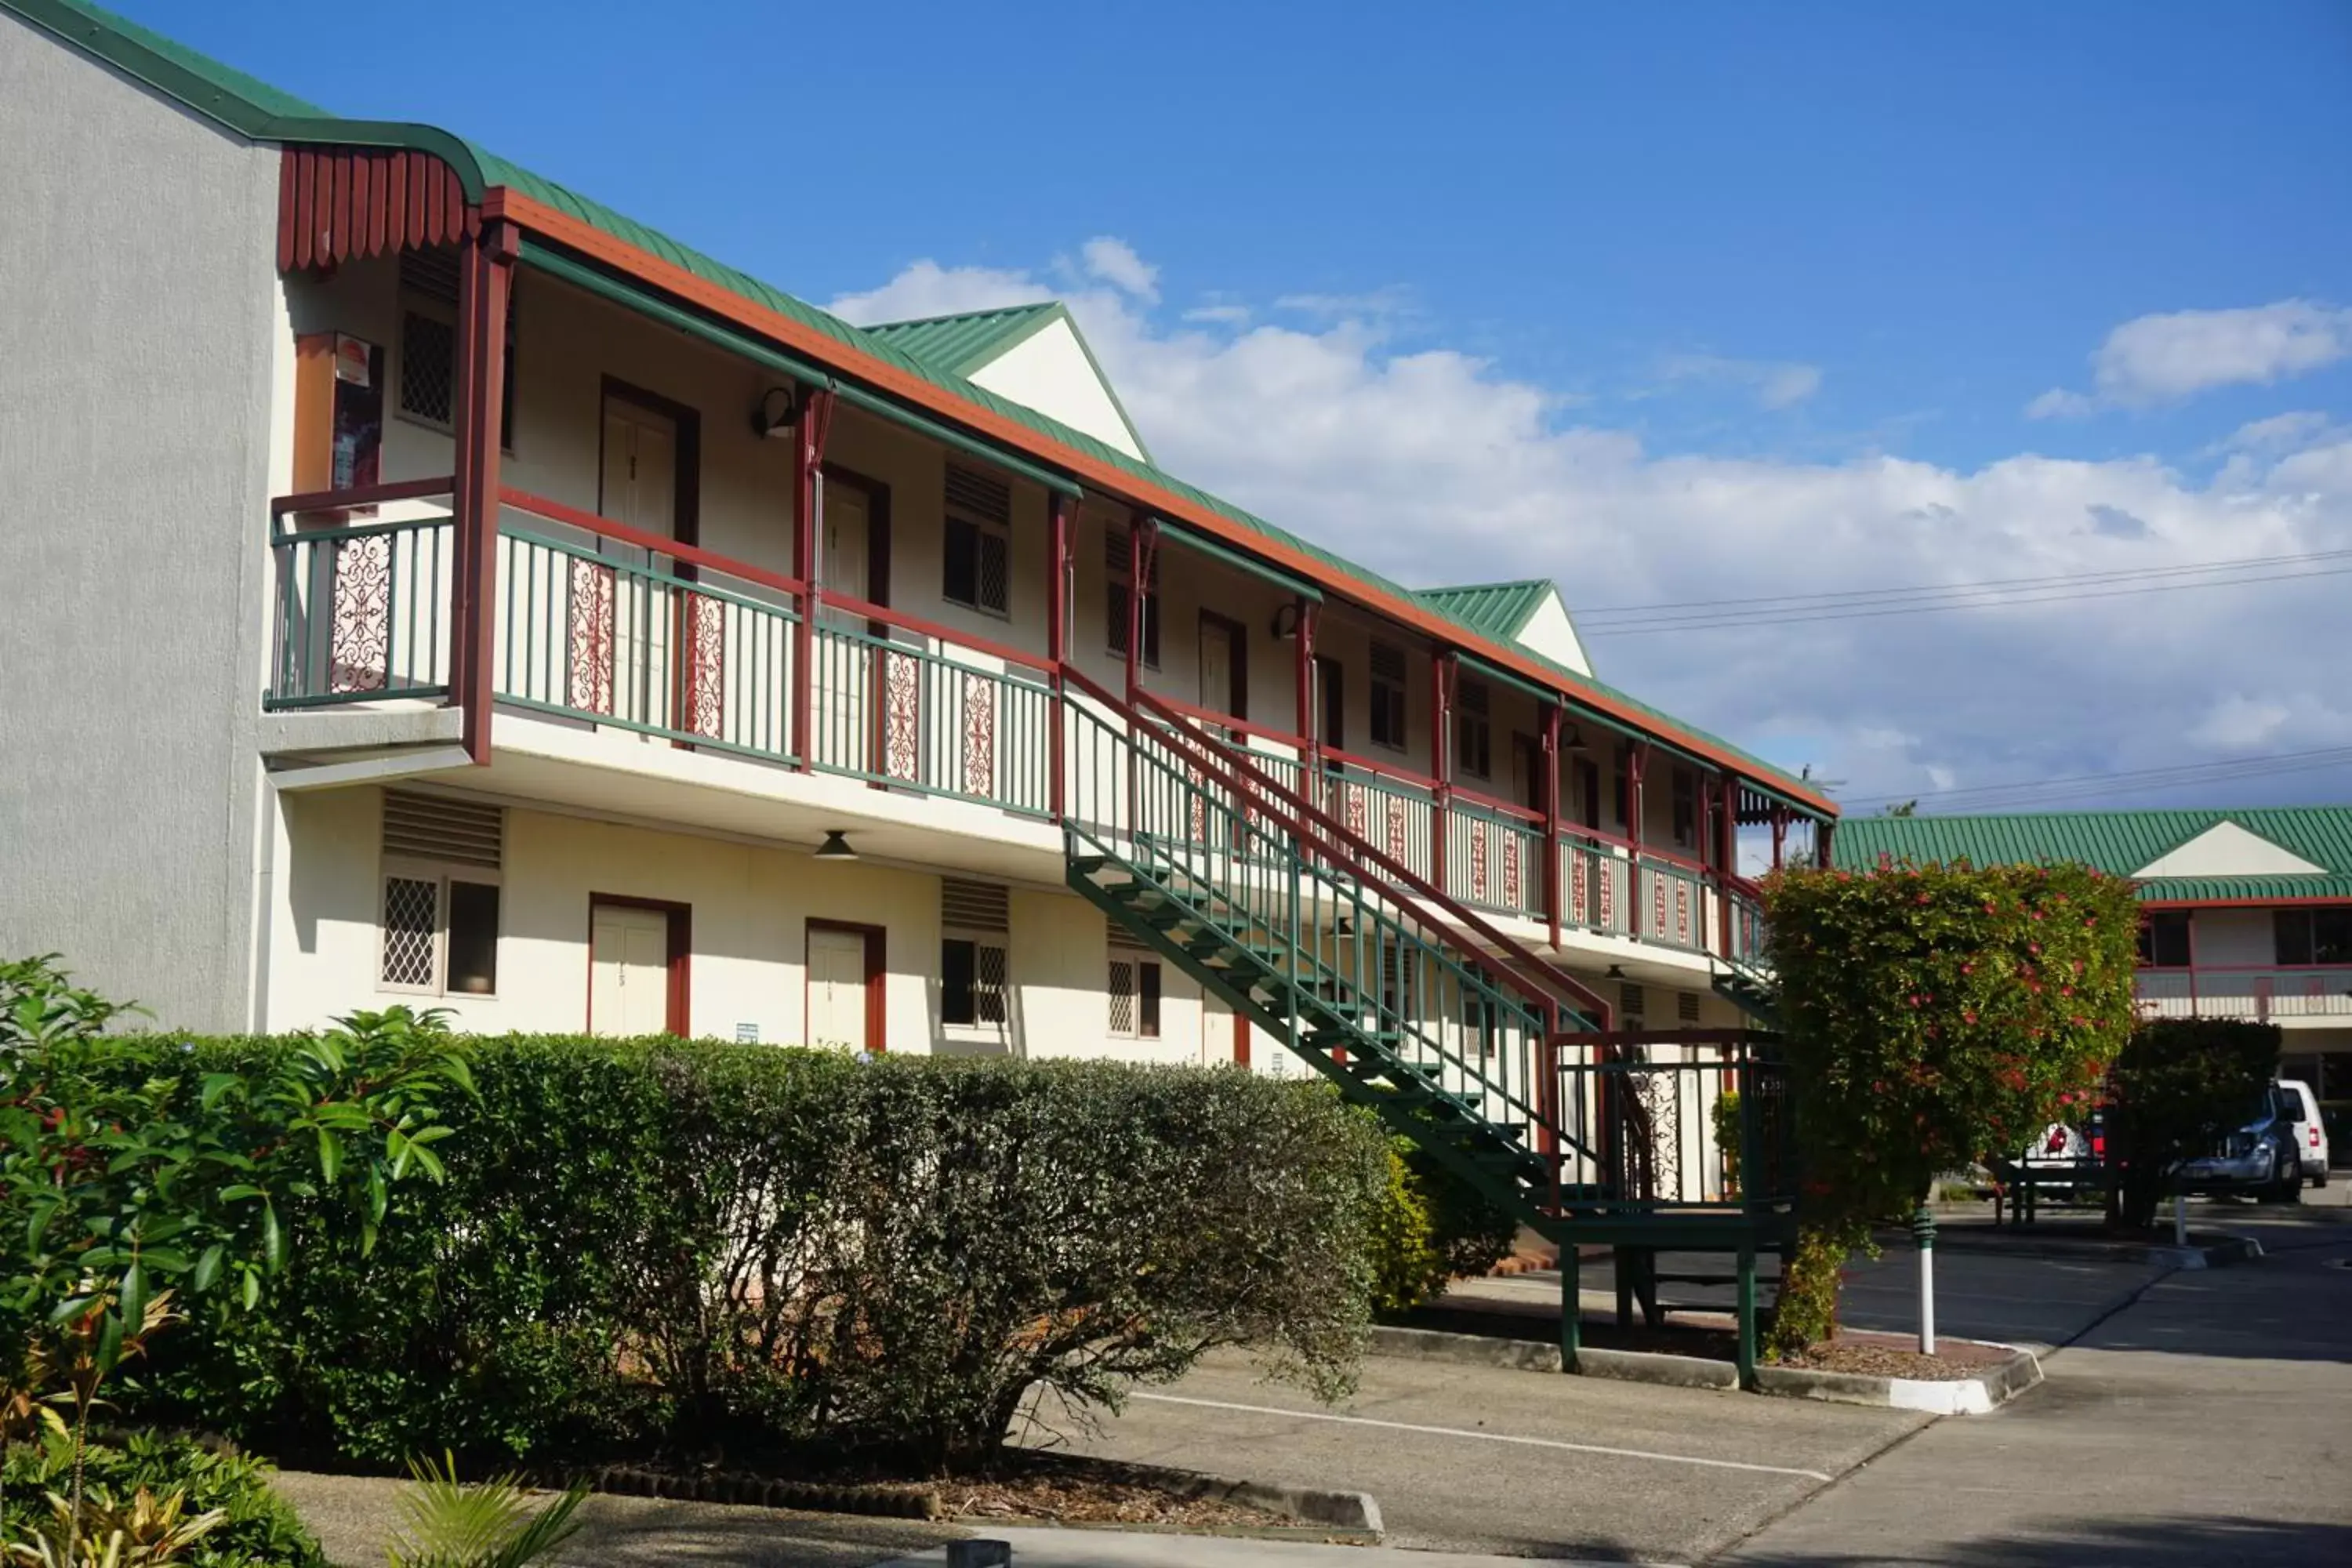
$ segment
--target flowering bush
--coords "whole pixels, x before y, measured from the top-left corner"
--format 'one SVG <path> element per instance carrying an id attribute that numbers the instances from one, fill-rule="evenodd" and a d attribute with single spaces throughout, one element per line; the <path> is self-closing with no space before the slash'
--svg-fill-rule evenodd
<path id="1" fill-rule="evenodd" d="M 2095 1100 L 2108 1062 L 2121 1050 L 2131 1025 L 2138 912 L 2130 883 L 2075 864 L 1976 868 L 1962 860 L 1948 866 L 1885 866 L 1870 874 L 1791 869 L 1767 879 L 1765 889 L 1805 1179 L 1804 1224 L 1817 1243 L 1801 1250 L 1816 1267 L 1792 1267 L 1776 1318 L 1775 1341 L 1792 1349 L 1828 1331 L 1833 1324 L 1836 1268 L 1874 1221 L 1920 1203 L 1937 1175 L 1991 1154 L 2016 1152 L 2051 1120 L 2063 1120 Z"/>

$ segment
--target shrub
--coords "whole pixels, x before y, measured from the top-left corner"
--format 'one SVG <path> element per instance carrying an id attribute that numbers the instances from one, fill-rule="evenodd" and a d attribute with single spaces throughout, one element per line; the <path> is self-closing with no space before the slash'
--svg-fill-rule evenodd
<path id="1" fill-rule="evenodd" d="M 680 1449 L 783 1444 L 959 1464 L 994 1450 L 1034 1386 L 1080 1410 L 1116 1403 L 1129 1382 L 1171 1379 L 1216 1344 L 1256 1346 L 1272 1370 L 1330 1394 L 1347 1387 L 1371 1303 L 1371 1233 L 1386 1174 L 1383 1137 L 1323 1087 L 1237 1073 L 1090 1063 L 884 1058 L 863 1065 L 842 1052 L 769 1047 L 518 1037 L 473 1043 L 479 1105 L 457 1110 L 446 1185 L 401 1187 L 372 1256 L 342 1210 L 302 1210 L 303 1243 L 255 1315 L 167 1347 L 152 1381 L 157 1410 L 190 1414 L 253 1443 L 322 1450 L 386 1468 L 446 1446 L 472 1463 L 642 1447 L 648 1435 Z M 208 1042 L 199 1055 L 234 1060 L 292 1048 L 288 1042 Z"/>
<path id="2" fill-rule="evenodd" d="M 85 1480 L 91 1492 L 126 1502 L 142 1487 L 156 1493 L 184 1492 L 189 1517 L 219 1509 L 226 1518 L 177 1561 L 192 1568 L 327 1568 L 321 1549 L 294 1511 L 269 1486 L 267 1467 L 248 1458 L 214 1450 L 189 1437 L 131 1433 L 90 1445 L 84 1452 Z M 5 1455 L 5 1513 L 0 1538 L 21 1540 L 52 1521 L 47 1493 L 63 1493 L 71 1483 L 71 1439 L 52 1432 L 44 1442 L 16 1445 Z"/>
<path id="3" fill-rule="evenodd" d="M 1910 1209 L 1923 1200 L 1937 1175 L 1988 1154 L 2013 1151 L 2054 1116 L 2092 1095 L 2130 1026 L 2138 912 L 2129 883 L 2077 865 L 1974 868 L 1963 861 L 1948 866 L 1886 867 L 1868 875 L 1811 870 L 1776 872 L 1765 884 L 1804 1182 L 1801 1220 L 1810 1237 L 1790 1261 L 1775 1316 L 1775 1343 L 1795 1349 L 1833 1329 L 1839 1267 L 1874 1219 Z"/>
<path id="4" fill-rule="evenodd" d="M 2147 1226 L 2169 1187 L 2170 1172 L 2180 1160 L 2200 1156 L 2248 1118 L 2267 1082 L 2277 1073 L 2283 1032 L 2273 1024 L 2223 1018 L 2145 1021 L 2135 1030 L 2109 1072 L 2106 1141 L 2112 1215 L 2126 1226 Z"/>
<path id="5" fill-rule="evenodd" d="M 1444 1257 L 1436 1245 L 1427 1202 L 1407 1160 L 1408 1140 L 1392 1140 L 1386 1155 L 1386 1178 L 1371 1237 L 1375 1281 L 1373 1301 L 1376 1312 L 1391 1315 L 1411 1311 L 1441 1292 L 1451 1277 Z"/>

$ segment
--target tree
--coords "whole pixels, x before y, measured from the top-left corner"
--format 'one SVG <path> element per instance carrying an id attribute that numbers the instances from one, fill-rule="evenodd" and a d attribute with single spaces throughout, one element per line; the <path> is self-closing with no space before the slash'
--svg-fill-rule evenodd
<path id="1" fill-rule="evenodd" d="M 1772 961 L 1780 984 L 1803 1184 L 1799 1248 L 1786 1268 L 1773 1333 L 1778 1347 L 1794 1350 L 1833 1331 L 1839 1271 L 1848 1253 L 1867 1242 L 1870 1224 L 1914 1209 L 1938 1174 L 2021 1146 L 2053 1118 L 2091 1099 L 2131 1026 L 2137 912 L 2130 883 L 2076 864 L 1975 868 L 1963 860 L 1948 866 L 1884 866 L 1870 873 L 1783 869 L 1764 881 Z"/>
<path id="2" fill-rule="evenodd" d="M 2179 1161 L 2201 1155 L 2249 1118 L 2278 1066 L 2283 1037 L 2277 1025 L 2230 1019 L 2178 1019 L 2144 1022 L 2133 1033 L 2108 1075 L 2106 1130 L 2111 1221 L 2138 1228 L 2151 1225 Z"/>

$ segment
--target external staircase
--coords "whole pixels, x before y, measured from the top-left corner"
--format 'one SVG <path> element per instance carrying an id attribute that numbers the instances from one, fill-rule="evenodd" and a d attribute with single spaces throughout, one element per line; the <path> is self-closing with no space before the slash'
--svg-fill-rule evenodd
<path id="1" fill-rule="evenodd" d="M 1635 1298 L 1654 1316 L 1661 1280 L 1737 1282 L 1743 1375 L 1753 1372 L 1758 1255 L 1785 1251 L 1792 1224 L 1783 1160 L 1761 1158 L 1786 1129 L 1769 1049 L 1734 1030 L 1638 1037 L 1613 1032 L 1601 997 L 1353 832 L 1248 751 L 1145 693 L 1127 701 L 1066 668 L 1063 674 L 1064 819 L 1069 886 L 1387 1123 L 1559 1249 L 1564 1354 L 1577 1353 L 1580 1246 L 1615 1248 L 1622 1317 Z M 1759 1174 L 1736 1196 L 1660 1177 L 1664 1164 L 1681 1165 L 1717 1092 L 1740 1087 L 1742 1169 Z M 1664 1250 L 1727 1254 L 1735 1268 L 1723 1275 L 1661 1275 L 1657 1256 Z M 1700 1033 L 1723 1051 L 1693 1055 Z M 1654 1058 L 1649 1040 L 1678 1047 Z M 1759 972 L 1738 980 L 1763 991 Z"/>

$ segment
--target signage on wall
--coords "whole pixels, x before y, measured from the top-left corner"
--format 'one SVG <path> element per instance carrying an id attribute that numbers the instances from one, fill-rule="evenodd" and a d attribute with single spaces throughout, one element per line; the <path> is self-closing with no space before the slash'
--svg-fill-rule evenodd
<path id="1" fill-rule="evenodd" d="M 382 348 L 352 335 L 337 333 L 333 342 L 334 398 L 332 430 L 332 488 L 339 490 L 372 486 L 379 482 L 383 433 Z"/>

